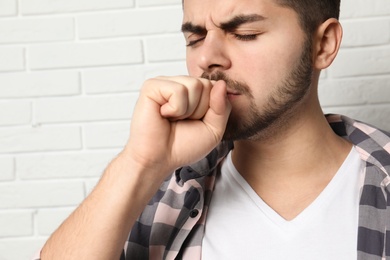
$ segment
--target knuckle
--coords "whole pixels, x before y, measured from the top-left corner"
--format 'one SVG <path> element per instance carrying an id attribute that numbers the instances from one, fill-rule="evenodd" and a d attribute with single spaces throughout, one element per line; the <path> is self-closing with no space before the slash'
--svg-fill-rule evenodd
<path id="1" fill-rule="evenodd" d="M 147 90 L 152 88 L 155 87 L 158 81 L 159 80 L 155 78 L 151 78 L 146 80 L 141 88 L 141 92 L 143 90 Z"/>
<path id="2" fill-rule="evenodd" d="M 180 97 L 187 97 L 189 93 L 189 89 L 183 84 L 180 84 L 176 83 L 176 87 L 175 90 L 176 94 Z"/>

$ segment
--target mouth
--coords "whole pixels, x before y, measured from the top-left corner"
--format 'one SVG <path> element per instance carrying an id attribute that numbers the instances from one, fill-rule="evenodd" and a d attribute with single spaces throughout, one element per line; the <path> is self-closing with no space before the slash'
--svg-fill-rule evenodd
<path id="1" fill-rule="evenodd" d="M 240 95 L 239 91 L 231 89 L 228 88 L 227 91 L 227 95 L 230 96 L 236 96 Z"/>
<path id="2" fill-rule="evenodd" d="M 236 99 L 241 95 L 238 91 L 233 91 L 235 90 L 228 89 L 227 92 L 227 96 L 230 101 L 232 101 Z"/>

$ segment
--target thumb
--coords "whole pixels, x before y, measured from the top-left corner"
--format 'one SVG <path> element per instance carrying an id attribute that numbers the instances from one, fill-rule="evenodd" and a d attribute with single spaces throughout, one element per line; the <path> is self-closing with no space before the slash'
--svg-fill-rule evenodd
<path id="1" fill-rule="evenodd" d="M 220 142 L 222 138 L 225 131 L 227 122 L 231 111 L 231 105 L 227 97 L 227 87 L 225 81 L 220 80 L 214 83 L 213 81 L 213 87 L 210 93 L 210 100 L 209 109 L 205 115 L 203 121 L 213 133 L 215 137 L 217 142 Z"/>

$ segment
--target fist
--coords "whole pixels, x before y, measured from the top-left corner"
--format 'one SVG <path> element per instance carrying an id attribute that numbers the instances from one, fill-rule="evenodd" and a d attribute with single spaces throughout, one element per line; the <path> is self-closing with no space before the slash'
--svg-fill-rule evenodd
<path id="1" fill-rule="evenodd" d="M 196 78 L 184 76 L 176 77 L 159 77 L 146 81 L 143 86 L 133 114 L 130 137 L 125 151 L 144 168 L 161 169 L 161 178 L 164 178 L 178 167 L 193 163 L 205 156 L 220 142 L 224 133 L 231 108 L 226 92 L 226 84 L 223 80 L 216 82 L 201 78 Z"/>

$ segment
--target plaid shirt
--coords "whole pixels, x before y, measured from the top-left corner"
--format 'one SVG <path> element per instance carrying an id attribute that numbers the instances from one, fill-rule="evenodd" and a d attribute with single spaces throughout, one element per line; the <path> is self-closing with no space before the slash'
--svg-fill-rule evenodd
<path id="1" fill-rule="evenodd" d="M 207 211 L 209 206 L 214 185 L 215 177 L 218 171 L 218 165 L 232 148 L 232 143 L 222 143 L 204 159 L 196 164 L 177 170 L 174 175 L 166 180 L 154 197 L 149 203 L 131 231 L 130 235 L 121 259 L 201 259 L 201 248 Z M 390 134 L 344 116 L 334 115 L 328 115 L 327 119 L 335 133 L 345 138 L 355 145 L 361 159 L 365 162 L 364 179 L 361 183 L 361 196 L 359 206 L 359 220 L 357 244 L 358 260 L 390 259 L 390 230 L 386 230 L 390 223 L 390 203 L 387 199 L 390 193 L 390 179 L 389 175 L 390 169 Z"/>

